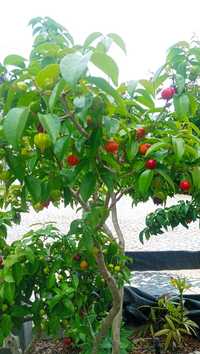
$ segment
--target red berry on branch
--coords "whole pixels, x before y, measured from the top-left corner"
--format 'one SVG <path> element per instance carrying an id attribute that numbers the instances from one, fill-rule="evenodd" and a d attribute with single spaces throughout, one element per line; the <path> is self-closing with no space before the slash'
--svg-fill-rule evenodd
<path id="1" fill-rule="evenodd" d="M 50 203 L 50 201 L 48 200 L 44 202 L 43 202 L 42 206 L 45 208 L 49 208 L 48 207 Z"/>
<path id="2" fill-rule="evenodd" d="M 145 166 L 147 167 L 145 168 L 151 169 L 155 169 L 157 165 L 157 161 L 153 159 L 149 159 L 151 160 L 147 160 Z"/>
<path id="3" fill-rule="evenodd" d="M 66 346 L 71 346 L 73 342 L 72 340 L 73 339 L 69 337 L 65 337 L 63 340 L 63 345 Z"/>
<path id="4" fill-rule="evenodd" d="M 144 128 L 142 127 L 138 128 L 136 130 L 136 138 L 139 139 L 143 138 L 145 136 L 146 132 Z"/>
<path id="5" fill-rule="evenodd" d="M 176 88 L 172 86 L 167 88 L 163 90 L 162 89 L 161 96 L 162 98 L 166 100 L 170 100 L 176 92 Z"/>
<path id="6" fill-rule="evenodd" d="M 191 185 L 189 181 L 187 180 L 182 180 L 179 185 L 180 189 L 182 189 L 184 191 L 188 191 L 191 187 Z"/>
<path id="7" fill-rule="evenodd" d="M 118 151 L 119 145 L 116 141 L 112 140 L 108 141 L 105 145 L 105 150 L 110 153 L 116 153 Z"/>
<path id="8" fill-rule="evenodd" d="M 67 162 L 69 166 L 75 166 L 80 162 L 79 158 L 75 155 L 72 154 L 67 157 Z"/>
<path id="9" fill-rule="evenodd" d="M 73 259 L 76 261 L 80 261 L 81 257 L 79 254 L 75 254 L 77 255 L 74 255 Z"/>
<path id="10" fill-rule="evenodd" d="M 0 256 L 0 268 L 3 267 L 3 258 L 4 257 Z"/>

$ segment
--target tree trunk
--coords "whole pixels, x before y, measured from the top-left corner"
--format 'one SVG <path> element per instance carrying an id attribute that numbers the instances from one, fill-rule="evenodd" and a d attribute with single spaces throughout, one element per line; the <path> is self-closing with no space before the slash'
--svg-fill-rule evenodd
<path id="1" fill-rule="evenodd" d="M 99 332 L 97 334 L 94 339 L 92 351 L 92 354 L 100 354 L 99 351 L 100 345 L 102 341 L 108 333 L 110 328 L 112 327 L 113 321 L 117 314 L 119 313 L 121 300 L 120 293 L 115 280 L 107 269 L 105 263 L 103 254 L 101 250 L 100 249 L 98 253 L 96 256 L 96 261 L 100 272 L 103 278 L 107 284 L 110 291 L 112 295 L 112 307 L 109 312 L 105 319 L 103 319 Z M 119 354 L 119 351 L 114 351 L 113 354 Z"/>
<path id="2" fill-rule="evenodd" d="M 120 305 L 119 310 L 113 321 L 112 330 L 112 337 L 113 341 L 112 354 L 119 354 L 120 352 L 120 336 L 121 328 L 122 316 L 123 306 L 124 288 L 120 288 L 119 291 L 120 301 Z M 120 248 L 121 248 L 123 255 L 125 251 L 125 243 L 123 235 L 118 221 L 117 210 L 116 206 L 115 197 L 113 196 L 112 200 L 113 204 L 112 211 L 112 222 L 116 233 L 118 238 Z"/>

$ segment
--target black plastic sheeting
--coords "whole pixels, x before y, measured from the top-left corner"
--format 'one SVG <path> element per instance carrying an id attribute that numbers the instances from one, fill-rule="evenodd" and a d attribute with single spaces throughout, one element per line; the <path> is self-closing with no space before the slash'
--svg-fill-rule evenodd
<path id="1" fill-rule="evenodd" d="M 124 290 L 123 316 L 124 320 L 127 325 L 132 325 L 136 326 L 144 324 L 148 321 L 149 312 L 150 308 L 146 307 L 142 309 L 142 306 L 155 306 L 157 302 L 158 297 L 150 295 L 134 287 L 126 286 Z M 185 307 L 188 312 L 188 317 L 192 320 L 196 322 L 200 326 L 200 295 L 193 294 L 195 295 L 184 295 L 184 301 Z M 173 300 L 179 299 L 174 296 L 173 295 Z"/>
<path id="2" fill-rule="evenodd" d="M 129 269 L 135 271 L 148 271 L 171 270 L 194 269 L 200 269 L 200 252 L 196 251 L 195 252 L 189 251 L 157 251 L 153 252 L 147 251 L 143 252 L 140 251 L 136 252 L 126 252 L 126 256 L 130 257 L 133 261 L 128 264 Z"/>

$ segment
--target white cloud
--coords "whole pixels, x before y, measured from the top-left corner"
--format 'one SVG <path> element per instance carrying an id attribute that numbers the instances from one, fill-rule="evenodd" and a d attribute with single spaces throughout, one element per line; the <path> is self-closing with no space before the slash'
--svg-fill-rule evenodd
<path id="1" fill-rule="evenodd" d="M 27 25 L 28 21 L 33 17 L 38 16 L 49 16 L 67 27 L 79 43 L 92 31 L 102 31 L 103 33 L 116 32 L 122 36 L 127 44 L 128 56 L 124 57 L 119 51 L 115 51 L 120 68 L 122 79 L 127 79 L 138 78 L 146 75 L 149 70 L 155 70 L 163 61 L 167 48 L 178 40 L 189 39 L 195 31 L 200 36 L 200 26 L 199 17 L 200 3 L 196 0 L 185 1 L 175 0 L 162 1 L 158 0 L 125 0 L 121 1 L 113 0 L 83 0 L 85 1 L 77 0 L 70 1 L 64 0 L 17 0 L 19 1 L 6 0 L 1 8 L 0 34 L 0 60 L 8 54 L 13 53 L 19 53 L 27 57 L 31 46 L 31 32 Z"/>

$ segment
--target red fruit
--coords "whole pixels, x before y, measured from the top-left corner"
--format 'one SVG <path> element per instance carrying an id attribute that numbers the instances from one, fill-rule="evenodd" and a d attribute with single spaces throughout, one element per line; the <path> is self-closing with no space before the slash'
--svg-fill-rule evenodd
<path id="1" fill-rule="evenodd" d="M 49 199 L 48 201 L 45 201 L 42 205 L 43 207 L 48 208 L 48 207 L 50 203 Z"/>
<path id="2" fill-rule="evenodd" d="M 4 266 L 3 265 L 3 258 L 4 257 L 0 256 L 0 267 Z"/>
<path id="3" fill-rule="evenodd" d="M 72 342 L 73 344 L 72 338 L 68 337 L 65 337 L 63 340 L 63 345 L 66 346 L 71 346 Z"/>
<path id="4" fill-rule="evenodd" d="M 112 140 L 108 141 L 105 145 L 105 150 L 110 153 L 116 153 L 118 151 L 119 145 L 116 141 Z"/>
<path id="5" fill-rule="evenodd" d="M 147 160 L 145 166 L 147 167 L 145 168 L 151 169 L 155 169 L 157 165 L 157 161 L 156 160 L 150 159 L 151 160 Z"/>
<path id="6" fill-rule="evenodd" d="M 191 186 L 189 181 L 187 180 L 182 180 L 179 185 L 180 189 L 182 189 L 184 191 L 188 191 L 189 190 Z"/>
<path id="7" fill-rule="evenodd" d="M 139 151 L 141 155 L 145 155 L 147 151 L 151 146 L 151 144 L 147 143 L 143 143 L 145 144 L 141 144 L 139 147 Z"/>
<path id="8" fill-rule="evenodd" d="M 164 99 L 168 100 L 171 99 L 176 92 L 176 88 L 174 87 L 169 87 L 165 89 L 161 92 L 161 97 Z"/>
<path id="9" fill-rule="evenodd" d="M 143 138 L 144 137 L 146 133 L 144 128 L 142 127 L 138 128 L 137 127 L 136 134 L 136 138 L 139 139 Z"/>
<path id="10" fill-rule="evenodd" d="M 74 255 L 73 259 L 76 261 L 80 261 L 81 257 L 79 254 L 75 254 L 77 255 Z"/>
<path id="11" fill-rule="evenodd" d="M 67 157 L 67 162 L 69 166 L 76 166 L 79 162 L 80 161 L 78 157 L 75 155 L 72 154 Z"/>

